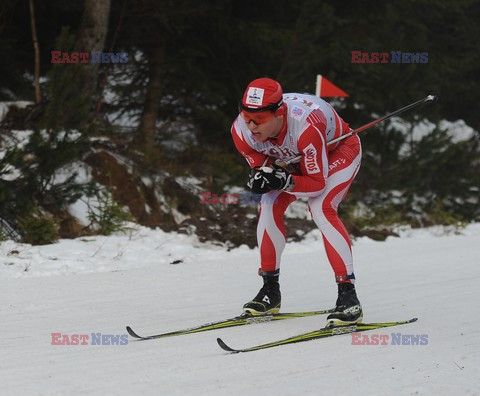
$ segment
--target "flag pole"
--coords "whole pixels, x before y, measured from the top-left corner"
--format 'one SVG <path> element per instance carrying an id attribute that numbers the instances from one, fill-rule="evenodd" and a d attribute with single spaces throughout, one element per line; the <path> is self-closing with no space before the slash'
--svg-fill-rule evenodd
<path id="1" fill-rule="evenodd" d="M 315 94 L 317 97 L 321 97 L 321 91 L 322 79 L 322 75 L 318 74 L 317 76 L 316 83 L 316 89 Z"/>

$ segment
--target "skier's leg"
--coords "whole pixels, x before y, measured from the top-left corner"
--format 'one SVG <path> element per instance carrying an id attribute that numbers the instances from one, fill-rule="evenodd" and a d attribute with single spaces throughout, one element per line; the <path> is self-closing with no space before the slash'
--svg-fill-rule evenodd
<path id="1" fill-rule="evenodd" d="M 263 279 L 263 286 L 255 298 L 244 305 L 243 310 L 245 314 L 255 315 L 276 313 L 280 310 L 281 300 L 281 296 L 279 284 L 279 269 L 281 257 L 286 241 L 286 235 L 284 223 L 284 214 L 289 204 L 297 199 L 295 196 L 279 191 L 272 191 L 263 195 L 257 228 L 257 236 L 261 259 L 261 267 L 259 272 Z"/>
<path id="2" fill-rule="evenodd" d="M 335 150 L 329 154 L 329 162 L 330 168 L 325 190 L 320 196 L 310 198 L 308 202 L 310 211 L 314 221 L 322 233 L 327 256 L 338 283 L 346 281 L 354 282 L 353 267 L 353 260 L 350 237 L 342 222 L 338 216 L 337 210 L 340 203 L 345 197 L 359 169 L 361 158 L 361 147 L 357 136 L 352 136 Z"/>
<path id="3" fill-rule="evenodd" d="M 286 234 L 284 222 L 284 215 L 287 208 L 290 204 L 296 200 L 296 196 L 280 191 L 272 191 L 263 195 L 257 228 L 257 238 L 261 259 L 261 272 L 267 274 L 274 274 L 279 272 L 281 256 L 285 246 L 286 240 Z"/>
<path id="4" fill-rule="evenodd" d="M 351 243 L 348 233 L 339 217 L 337 212 L 339 204 L 345 197 L 358 171 L 361 160 L 361 149 L 359 140 L 357 136 L 353 136 L 329 154 L 329 175 L 324 193 L 320 196 L 309 199 L 309 207 L 313 218 L 322 233 L 328 259 L 333 269 L 338 286 L 338 297 L 336 303 L 335 311 L 327 317 L 327 325 L 341 325 L 359 322 L 363 319 L 363 311 L 356 294 L 354 283 L 355 278 L 354 273 Z"/>

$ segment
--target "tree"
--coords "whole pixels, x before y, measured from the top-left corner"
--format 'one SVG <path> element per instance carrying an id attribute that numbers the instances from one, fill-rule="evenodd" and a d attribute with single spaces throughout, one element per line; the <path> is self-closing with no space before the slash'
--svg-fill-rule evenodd
<path id="1" fill-rule="evenodd" d="M 34 0 L 29 0 L 30 17 L 32 34 L 33 45 L 35 54 L 34 78 L 35 94 L 35 102 L 38 106 L 42 101 L 42 97 L 40 87 L 40 48 L 37 35 L 37 30 L 36 26 L 35 13 Z"/>
<path id="2" fill-rule="evenodd" d="M 172 62 L 175 53 L 183 48 L 179 46 L 178 39 L 198 18 L 202 18 L 211 7 L 200 3 L 187 0 L 178 1 L 166 0 L 161 1 L 151 0 L 141 0 L 136 2 L 132 14 L 133 23 L 139 28 L 133 36 L 146 58 L 148 66 L 148 74 L 144 105 L 137 131 L 135 143 L 150 151 L 155 145 L 156 124 L 162 104 L 162 100 L 165 96 L 165 81 L 169 79 L 172 72 L 171 68 L 186 67 L 186 64 L 179 65 Z"/>
<path id="3" fill-rule="evenodd" d="M 81 24 L 77 36 L 77 40 L 76 47 L 79 52 L 86 52 L 90 53 L 104 50 L 106 37 L 108 29 L 108 25 L 111 5 L 111 0 L 85 0 Z M 91 61 L 81 69 L 82 85 L 82 93 L 93 98 L 97 96 L 97 86 L 100 63 Z"/>
<path id="4" fill-rule="evenodd" d="M 78 64 L 57 64 L 49 71 L 46 89 L 46 101 L 45 110 L 40 119 L 28 125 L 27 137 L 21 146 L 9 146 L 5 148 L 4 154 L 0 160 L 0 216 L 15 227 L 19 227 L 19 223 L 22 218 L 31 214 L 44 211 L 54 214 L 74 202 L 81 196 L 83 185 L 76 180 L 76 171 L 65 172 L 74 162 L 80 160 L 88 148 L 89 129 L 88 122 L 89 98 L 79 93 L 81 85 L 79 69 L 83 66 Z M 64 52 L 72 51 L 74 36 L 64 29 L 58 40 L 57 47 Z M 58 172 L 63 169 L 68 177 L 59 177 Z"/>

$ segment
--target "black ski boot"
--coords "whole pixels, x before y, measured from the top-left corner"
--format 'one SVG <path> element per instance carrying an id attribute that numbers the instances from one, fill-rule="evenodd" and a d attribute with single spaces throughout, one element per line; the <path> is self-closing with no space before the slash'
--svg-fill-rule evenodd
<path id="1" fill-rule="evenodd" d="M 259 315 L 274 314 L 279 312 L 281 303 L 281 296 L 279 282 L 279 276 L 270 276 L 264 275 L 263 278 L 264 284 L 255 298 L 243 306 L 243 314 L 256 316 Z"/>
<path id="2" fill-rule="evenodd" d="M 354 284 L 346 282 L 338 284 L 338 296 L 335 309 L 327 318 L 327 327 L 357 323 L 361 322 L 363 318 L 363 310 L 357 297 Z"/>

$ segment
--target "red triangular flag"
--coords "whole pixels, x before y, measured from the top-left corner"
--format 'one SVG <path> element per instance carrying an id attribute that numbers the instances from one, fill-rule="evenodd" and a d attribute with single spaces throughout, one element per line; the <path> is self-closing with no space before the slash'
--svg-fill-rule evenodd
<path id="1" fill-rule="evenodd" d="M 320 75 L 317 75 L 316 96 L 321 97 L 348 97 L 349 95 L 344 91 L 332 83 L 324 77 Z"/>

